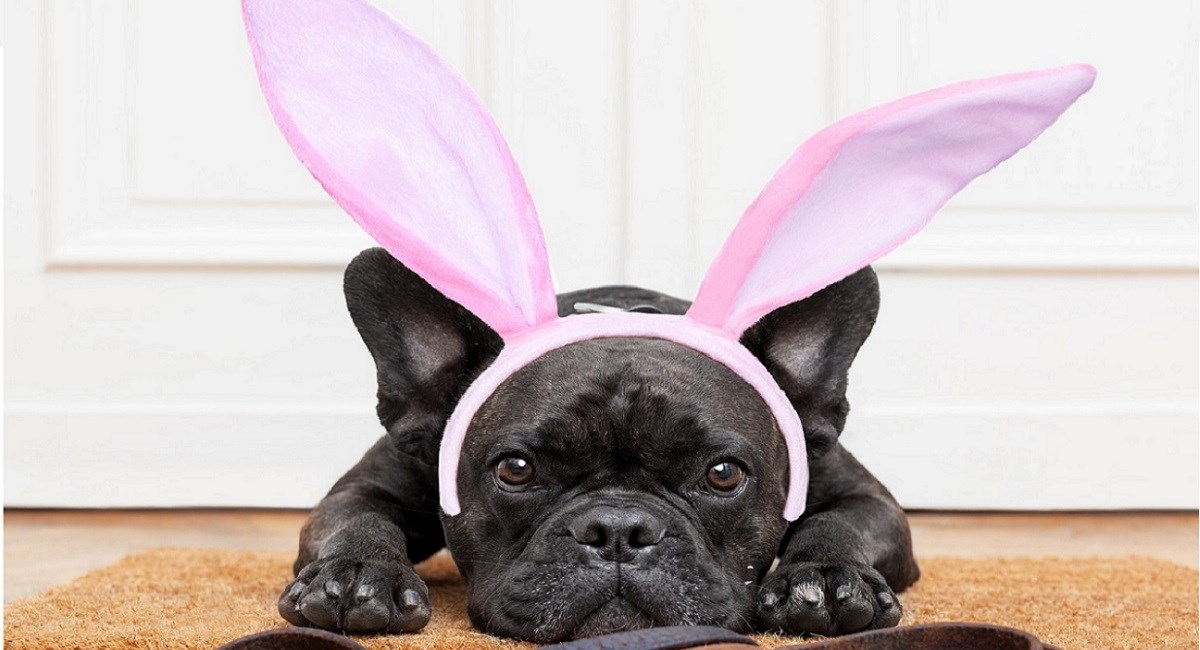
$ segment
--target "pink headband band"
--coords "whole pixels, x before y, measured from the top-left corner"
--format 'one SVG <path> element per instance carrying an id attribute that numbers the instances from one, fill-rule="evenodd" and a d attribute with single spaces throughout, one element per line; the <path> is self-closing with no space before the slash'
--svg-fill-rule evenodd
<path id="1" fill-rule="evenodd" d="M 748 208 L 707 273 L 688 315 L 602 314 L 558 318 L 542 231 L 524 180 L 496 126 L 464 81 L 425 44 L 363 0 L 243 0 L 243 14 L 260 83 L 274 118 L 294 152 L 340 206 L 396 258 L 502 335 L 506 345 L 493 364 L 469 387 L 448 422 L 440 450 L 439 479 L 442 509 L 450 516 L 459 513 L 456 467 L 473 415 L 506 378 L 546 352 L 580 340 L 618 336 L 660 337 L 696 350 L 729 367 L 758 391 L 776 419 L 790 456 L 789 492 L 783 516 L 792 521 L 803 512 L 808 477 L 804 438 L 796 411 L 765 367 L 738 342 L 741 334 L 769 311 L 804 298 L 870 264 L 918 232 L 948 199 L 970 182 L 1032 141 L 1093 84 L 1095 70 L 1079 65 L 958 83 L 874 108 L 827 127 L 802 145 L 784 164 Z"/>

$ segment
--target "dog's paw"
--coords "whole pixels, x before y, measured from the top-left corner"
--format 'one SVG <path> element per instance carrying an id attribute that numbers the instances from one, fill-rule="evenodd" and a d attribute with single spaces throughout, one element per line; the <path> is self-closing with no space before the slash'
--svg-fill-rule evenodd
<path id="1" fill-rule="evenodd" d="M 796 635 L 806 633 L 829 636 L 896 626 L 903 612 L 897 598 L 882 576 L 871 567 L 860 564 L 801 562 L 779 566 L 761 585 L 758 597 L 758 615 L 760 628 Z"/>
<path id="2" fill-rule="evenodd" d="M 332 557 L 315 561 L 306 566 L 283 592 L 278 602 L 278 610 L 284 619 L 297 626 L 314 627 L 355 634 L 416 632 L 428 624 L 431 614 L 427 587 L 409 565 L 379 560 Z"/>

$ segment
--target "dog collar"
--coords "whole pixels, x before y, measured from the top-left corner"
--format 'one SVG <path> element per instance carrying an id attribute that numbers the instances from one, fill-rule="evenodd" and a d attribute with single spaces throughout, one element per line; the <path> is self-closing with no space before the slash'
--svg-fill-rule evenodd
<path id="1" fill-rule="evenodd" d="M 854 115 L 815 134 L 784 163 L 744 214 L 706 274 L 687 316 L 600 314 L 559 319 L 543 235 L 523 177 L 495 123 L 463 80 L 424 43 L 364 0 L 243 0 L 243 14 L 260 84 L 275 121 L 299 159 L 344 210 L 397 259 L 497 332 L 506 344 L 496 361 L 469 387 L 447 425 L 440 453 L 440 503 L 448 516 L 460 512 L 455 475 L 461 448 L 475 412 L 507 377 L 542 354 L 575 341 L 612 336 L 642 336 L 673 340 L 719 360 L 753 386 L 768 404 L 787 443 L 791 470 L 784 517 L 792 521 L 803 511 L 807 478 L 805 447 L 798 415 L 761 363 L 737 342 L 741 334 L 768 312 L 804 298 L 866 266 L 917 233 L 953 194 L 1036 138 L 1092 84 L 1095 71 L 1086 64 L 965 82 L 919 94 Z"/>

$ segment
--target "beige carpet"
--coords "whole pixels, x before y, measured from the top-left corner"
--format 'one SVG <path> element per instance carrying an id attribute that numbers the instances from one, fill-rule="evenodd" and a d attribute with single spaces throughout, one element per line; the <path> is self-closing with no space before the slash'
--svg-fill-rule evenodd
<path id="1" fill-rule="evenodd" d="M 5 608 L 5 649 L 210 649 L 235 638 L 284 624 L 275 611 L 276 598 L 289 579 L 290 553 L 183 549 L 159 549 L 134 555 L 37 596 L 12 603 Z M 1026 629 L 1045 641 L 1069 648 L 1197 648 L 1197 571 L 1159 560 L 1136 558 L 1058 559 L 963 559 L 934 557 L 922 559 L 923 578 L 900 598 L 906 610 L 903 624 L 949 620 L 984 622 Z M 465 592 L 450 558 L 441 554 L 417 568 L 430 585 L 434 615 L 429 627 L 415 635 L 361 639 L 371 648 L 523 648 L 528 646 L 475 632 L 465 617 Z M 767 648 L 793 642 L 797 639 L 761 634 L 756 639 Z"/>

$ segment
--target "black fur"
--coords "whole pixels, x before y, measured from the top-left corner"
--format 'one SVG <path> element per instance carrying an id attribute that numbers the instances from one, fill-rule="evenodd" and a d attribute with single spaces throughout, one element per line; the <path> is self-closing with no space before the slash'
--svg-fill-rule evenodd
<path id="1" fill-rule="evenodd" d="M 515 374 L 479 410 L 463 450 L 459 471 L 460 516 L 439 518 L 436 461 L 441 430 L 466 385 L 500 352 L 501 340 L 477 318 L 437 292 L 380 248 L 363 252 L 347 269 L 345 287 L 349 310 L 377 365 L 380 419 L 387 432 L 316 508 L 302 532 L 295 580 L 280 597 L 279 610 L 289 622 L 354 632 L 410 632 L 425 626 L 430 614 L 426 588 L 411 566 L 448 545 L 468 582 L 470 619 L 487 632 L 544 643 L 620 629 L 686 623 L 828 635 L 896 625 L 901 609 L 894 595 L 918 578 L 906 517 L 887 490 L 837 442 L 849 411 L 845 395 L 847 371 L 876 319 L 879 286 L 869 267 L 798 303 L 775 310 L 746 332 L 742 341 L 768 367 L 794 404 L 805 427 L 811 474 L 807 512 L 790 526 L 780 517 L 786 489 L 787 452 L 761 397 L 732 371 L 693 350 L 658 339 L 620 338 L 589 340 L 552 351 Z M 560 295 L 559 315 L 571 315 L 579 302 L 684 313 L 688 302 L 635 287 L 605 287 Z M 503 489 L 493 471 L 500 459 L 515 453 L 532 463 L 537 476 L 526 490 Z M 726 496 L 704 486 L 706 469 L 718 462 L 734 462 L 748 477 L 742 487 Z"/>

